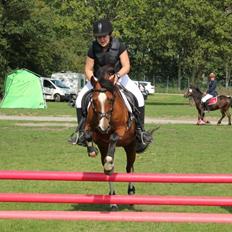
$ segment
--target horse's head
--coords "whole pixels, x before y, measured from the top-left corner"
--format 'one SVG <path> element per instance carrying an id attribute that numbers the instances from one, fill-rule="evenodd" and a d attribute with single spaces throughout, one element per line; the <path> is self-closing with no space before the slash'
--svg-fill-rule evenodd
<path id="1" fill-rule="evenodd" d="M 185 93 L 184 92 L 184 97 L 187 97 L 185 98 L 193 96 L 194 93 L 202 94 L 202 93 L 199 88 L 193 85 L 190 85 L 187 89 Z"/>
<path id="2" fill-rule="evenodd" d="M 102 133 L 108 133 L 108 132 L 111 128 L 110 122 L 112 114 L 114 101 L 115 98 L 114 93 L 115 87 L 113 84 L 113 80 L 109 80 L 109 77 L 113 74 L 109 71 L 103 67 L 105 69 L 102 70 L 101 69 L 97 78 L 93 77 L 91 78 L 91 82 L 94 88 L 93 87 L 92 104 L 93 110 L 96 118 L 93 120 L 96 120 L 97 124 L 97 129 Z"/>
<path id="3" fill-rule="evenodd" d="M 184 98 L 185 96 L 186 98 L 192 96 L 192 92 L 193 92 L 191 85 L 190 88 L 189 86 L 184 94 Z"/>
<path id="4" fill-rule="evenodd" d="M 99 81 L 101 81 L 105 79 L 105 80 L 109 80 L 109 77 L 113 75 L 114 73 L 115 75 L 114 65 L 113 67 L 110 63 L 109 65 L 105 65 L 99 68 L 97 71 L 96 75 Z"/>

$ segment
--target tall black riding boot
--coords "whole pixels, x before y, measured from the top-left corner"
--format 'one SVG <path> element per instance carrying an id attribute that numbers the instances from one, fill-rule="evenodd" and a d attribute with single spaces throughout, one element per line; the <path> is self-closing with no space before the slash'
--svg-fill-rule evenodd
<path id="1" fill-rule="evenodd" d="M 80 108 L 76 108 L 76 112 L 78 125 L 75 132 L 71 135 L 68 141 L 73 144 L 77 144 L 82 146 L 86 146 L 85 142 L 84 133 L 84 124 L 86 119 L 83 115 L 82 113 L 82 109 Z"/>
<path id="2" fill-rule="evenodd" d="M 136 137 L 137 141 L 136 146 L 136 152 L 139 153 L 143 152 L 148 146 L 152 141 L 152 134 L 144 130 L 144 111 L 145 111 L 144 107 L 139 107 L 138 110 L 140 112 L 135 113 L 135 115 L 137 123 Z"/>

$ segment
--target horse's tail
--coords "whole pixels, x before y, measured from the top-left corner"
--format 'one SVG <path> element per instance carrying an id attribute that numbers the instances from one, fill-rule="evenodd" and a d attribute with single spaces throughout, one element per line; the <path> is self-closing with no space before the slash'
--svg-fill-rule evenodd
<path id="1" fill-rule="evenodd" d="M 232 108 L 232 96 L 230 96 L 230 105 Z"/>

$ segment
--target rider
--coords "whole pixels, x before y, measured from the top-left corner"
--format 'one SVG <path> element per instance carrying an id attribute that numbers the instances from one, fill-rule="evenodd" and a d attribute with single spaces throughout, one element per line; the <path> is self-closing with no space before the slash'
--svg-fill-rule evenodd
<path id="1" fill-rule="evenodd" d="M 205 94 L 202 98 L 201 100 L 202 102 L 203 107 L 208 111 L 208 107 L 206 103 L 206 101 L 213 97 L 216 97 L 217 95 L 216 87 L 217 87 L 216 77 L 215 73 L 210 73 L 209 75 L 209 79 L 208 88 Z"/>
<path id="2" fill-rule="evenodd" d="M 84 129 L 83 117 L 82 100 L 86 93 L 93 88 L 90 82 L 91 77 L 96 75 L 97 70 L 102 66 L 109 64 L 113 64 L 116 74 L 111 76 L 110 79 L 115 78 L 115 83 L 122 86 L 127 90 L 132 93 L 137 100 L 139 114 L 137 111 L 133 112 L 135 116 L 137 123 L 137 130 L 136 135 L 140 150 L 144 150 L 147 146 L 151 140 L 147 138 L 147 133 L 149 132 L 144 131 L 144 99 L 142 94 L 137 85 L 129 78 L 128 74 L 130 70 L 130 62 L 127 49 L 125 45 L 117 39 L 112 36 L 113 29 L 112 25 L 110 21 L 105 19 L 101 19 L 93 23 L 93 34 L 95 39 L 89 49 L 88 52 L 85 65 L 85 74 L 88 81 L 86 85 L 82 89 L 78 95 L 76 102 L 76 106 L 77 118 L 79 126 L 77 127 L 78 131 L 71 138 L 71 143 L 76 144 L 83 145 L 84 143 L 83 129 Z M 150 140 L 149 142 L 145 139 Z"/>

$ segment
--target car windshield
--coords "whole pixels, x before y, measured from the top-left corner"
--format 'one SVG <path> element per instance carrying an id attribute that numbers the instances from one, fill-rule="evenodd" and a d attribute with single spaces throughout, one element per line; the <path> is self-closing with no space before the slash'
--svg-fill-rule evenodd
<path id="1" fill-rule="evenodd" d="M 69 87 L 64 84 L 64 83 L 59 80 L 51 80 L 55 85 L 61 88 L 64 88 L 69 89 Z"/>

